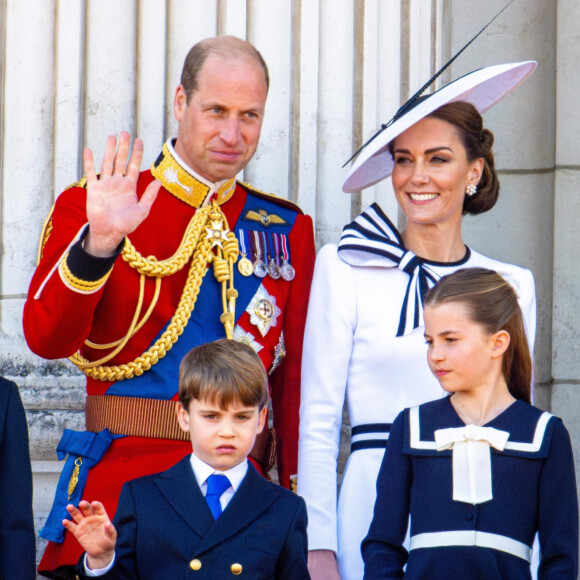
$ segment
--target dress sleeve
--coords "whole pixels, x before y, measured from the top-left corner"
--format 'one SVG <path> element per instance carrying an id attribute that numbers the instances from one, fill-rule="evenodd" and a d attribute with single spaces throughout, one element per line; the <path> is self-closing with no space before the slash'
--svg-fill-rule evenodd
<path id="1" fill-rule="evenodd" d="M 382 580 L 403 578 L 404 574 L 403 569 L 409 555 L 403 544 L 408 526 L 410 506 L 410 490 L 412 481 L 411 458 L 403 453 L 404 424 L 406 413 L 402 412 L 396 418 L 391 430 L 386 451 L 377 480 L 377 495 L 372 522 L 366 537 L 362 542 L 361 549 L 365 566 L 364 580 Z"/>
<path id="2" fill-rule="evenodd" d="M 297 469 L 301 368 L 304 331 L 315 258 L 314 234 L 312 221 L 309 216 L 299 215 L 290 235 L 291 261 L 297 273 L 292 281 L 288 301 L 284 313 L 284 325 L 283 330 L 286 349 L 286 357 L 279 368 L 271 375 L 272 404 L 274 425 L 277 438 L 277 462 L 279 481 L 284 487 L 289 488 L 291 477 L 296 475 Z"/>
<path id="3" fill-rule="evenodd" d="M 536 303 L 535 284 L 533 275 L 530 270 L 525 269 L 520 288 L 518 289 L 519 297 L 518 301 L 522 311 L 528 342 L 532 356 L 534 351 L 536 331 Z"/>
<path id="4" fill-rule="evenodd" d="M 569 435 L 561 420 L 558 420 L 551 440 L 549 452 L 542 469 L 538 499 L 539 503 L 539 537 L 541 557 L 538 573 L 539 580 L 576 580 L 578 573 L 578 543 L 579 539 L 578 526 L 578 505 L 573 455 Z"/>
<path id="5" fill-rule="evenodd" d="M 298 477 L 298 493 L 305 498 L 308 512 L 308 532 L 309 550 L 324 549 L 337 552 L 337 462 L 343 409 L 356 321 L 356 295 L 350 266 L 341 261 L 334 245 L 327 245 L 320 250 L 317 258 L 308 311 L 303 350 Z"/>

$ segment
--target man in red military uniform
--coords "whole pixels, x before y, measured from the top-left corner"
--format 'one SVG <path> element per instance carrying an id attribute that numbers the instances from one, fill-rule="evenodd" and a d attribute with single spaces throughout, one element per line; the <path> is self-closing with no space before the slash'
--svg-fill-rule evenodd
<path id="1" fill-rule="evenodd" d="M 140 172 L 143 145 L 137 138 L 130 154 L 130 136 L 109 137 L 98 177 L 90 150 L 84 152 L 85 178 L 59 195 L 42 235 L 39 265 L 32 280 L 24 312 L 24 332 L 31 350 L 48 359 L 68 357 L 87 375 L 86 432 L 65 431 L 57 450 L 59 458 L 68 457 L 57 489 L 54 506 L 41 535 L 50 540 L 38 570 L 48 577 L 68 578 L 82 551 L 72 536 L 62 530 L 63 507 L 84 498 L 101 500 L 112 514 L 124 481 L 168 468 L 189 452 L 175 418 L 178 366 L 183 355 L 198 344 L 226 336 L 252 345 L 270 374 L 280 482 L 288 488 L 296 471 L 301 347 L 314 259 L 313 221 L 290 202 L 260 192 L 234 179 L 254 155 L 259 139 L 269 81 L 266 64 L 252 45 L 234 37 L 218 37 L 197 43 L 188 54 L 174 101 L 174 114 L 178 124 L 177 138 L 168 141 L 150 170 Z M 252 453 L 257 466 L 265 474 L 273 458 L 273 434 Z"/>

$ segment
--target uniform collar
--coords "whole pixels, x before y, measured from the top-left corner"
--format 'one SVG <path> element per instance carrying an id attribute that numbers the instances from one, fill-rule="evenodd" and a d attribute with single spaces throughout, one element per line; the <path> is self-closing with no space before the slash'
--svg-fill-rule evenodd
<path id="1" fill-rule="evenodd" d="M 160 181 L 165 189 L 182 201 L 196 209 L 208 204 L 215 197 L 216 204 L 221 205 L 231 198 L 235 190 L 236 179 L 234 178 L 214 183 L 207 180 L 188 167 L 175 151 L 172 138 L 163 145 L 162 151 L 151 167 L 151 174 Z"/>
<path id="2" fill-rule="evenodd" d="M 218 471 L 195 455 L 195 453 L 191 453 L 191 463 L 193 471 L 200 488 L 206 481 L 209 476 L 213 474 L 220 474 L 226 476 L 229 480 L 234 492 L 238 489 L 248 470 L 248 461 L 246 460 L 230 469 L 223 471 Z"/>

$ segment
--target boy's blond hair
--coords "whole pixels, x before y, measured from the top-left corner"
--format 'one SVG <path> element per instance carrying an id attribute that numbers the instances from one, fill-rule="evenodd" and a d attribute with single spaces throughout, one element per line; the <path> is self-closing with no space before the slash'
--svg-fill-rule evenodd
<path id="1" fill-rule="evenodd" d="M 221 339 L 214 342 L 204 344 L 194 348 L 182 359 L 179 371 L 179 400 L 184 409 L 188 410 L 191 399 L 208 401 L 224 409 L 233 404 L 241 404 L 248 407 L 257 405 L 261 411 L 268 401 L 268 379 L 261 361 L 258 356 L 250 346 L 233 340 Z"/>

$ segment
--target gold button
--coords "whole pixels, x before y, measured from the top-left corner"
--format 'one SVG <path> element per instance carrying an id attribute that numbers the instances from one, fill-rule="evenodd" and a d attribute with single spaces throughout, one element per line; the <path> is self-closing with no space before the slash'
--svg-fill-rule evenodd
<path id="1" fill-rule="evenodd" d="M 232 574 L 236 575 L 240 575 L 242 572 L 242 565 L 238 563 L 235 563 L 231 565 L 231 570 Z"/>
<path id="2" fill-rule="evenodd" d="M 192 570 L 197 571 L 201 569 L 202 565 L 201 561 L 198 559 L 193 559 L 190 563 L 190 567 Z"/>

